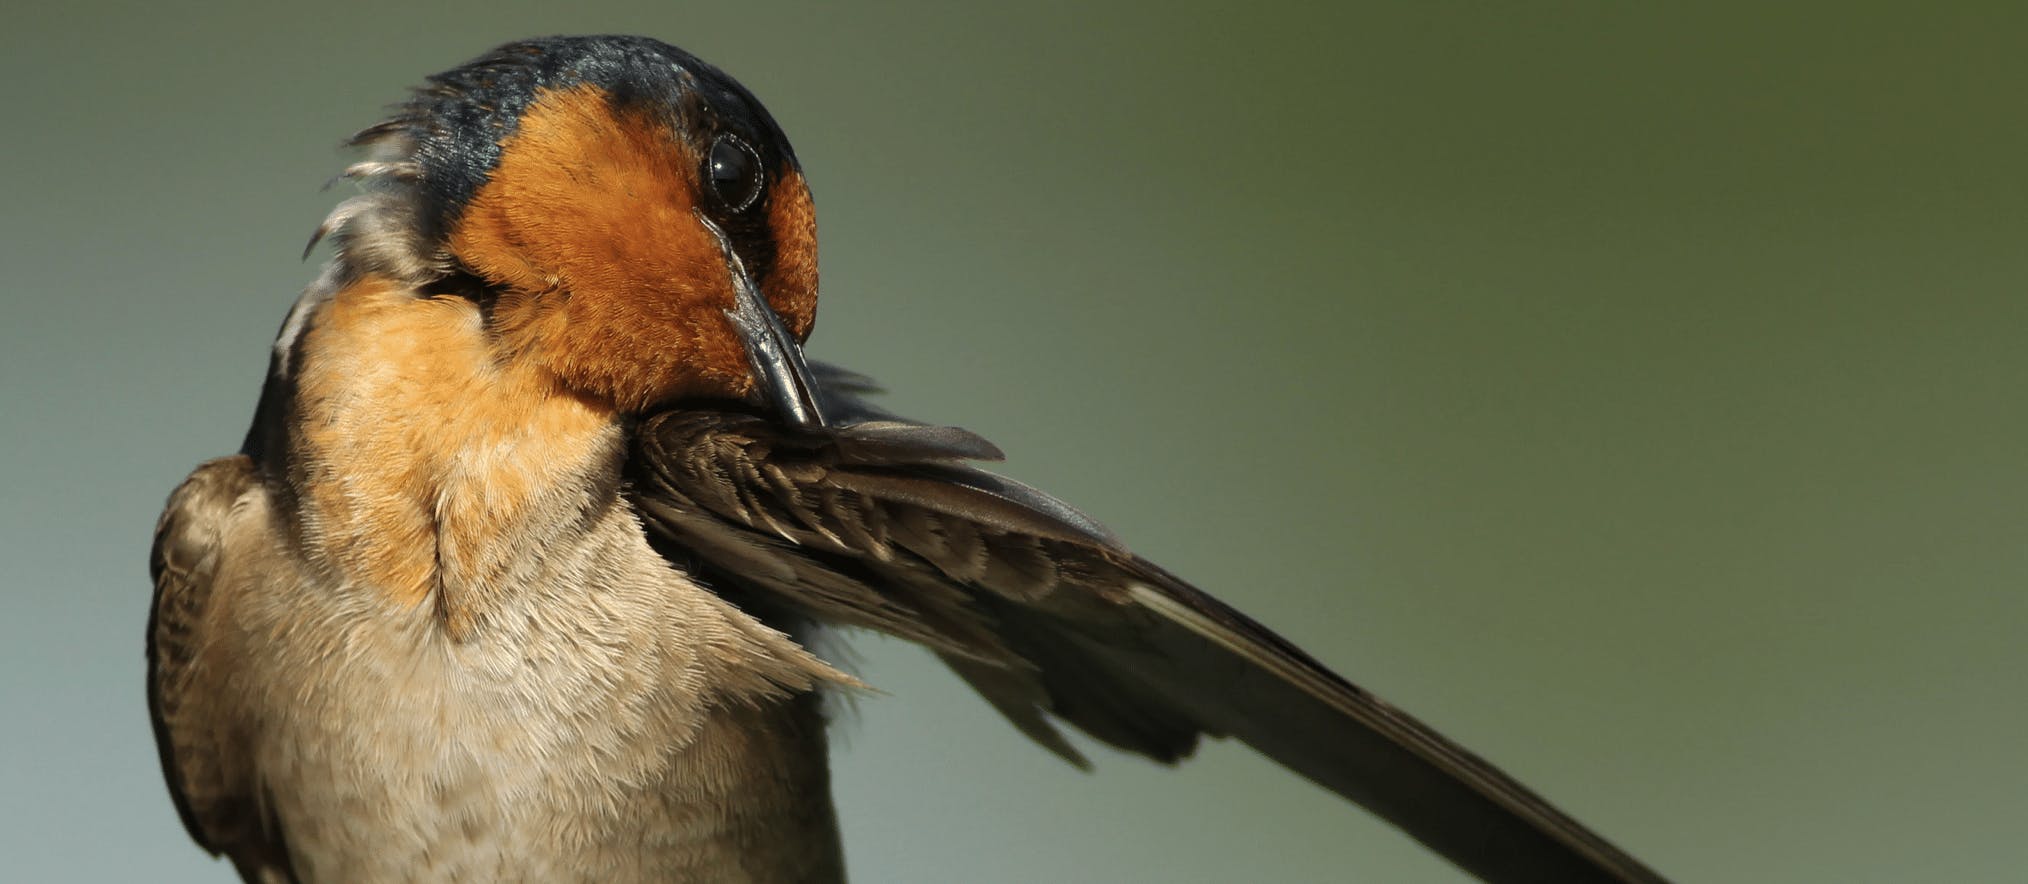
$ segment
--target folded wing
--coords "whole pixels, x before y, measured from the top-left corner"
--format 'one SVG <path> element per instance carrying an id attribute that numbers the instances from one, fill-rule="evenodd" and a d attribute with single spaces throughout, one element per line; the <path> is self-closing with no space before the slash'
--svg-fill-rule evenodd
<path id="1" fill-rule="evenodd" d="M 927 645 L 1025 734 L 1074 763 L 1085 763 L 1054 725 L 1065 721 L 1106 743 L 1168 763 L 1189 755 L 1201 735 L 1234 737 L 1388 820 L 1465 869 L 1489 881 L 1660 881 L 1652 872 L 1481 759 L 1325 668 L 1285 639 L 1127 550 L 1099 524 L 1047 494 L 966 465 L 1001 456 L 991 444 L 966 431 L 897 421 L 851 396 L 864 382 L 828 369 L 834 413 L 863 422 L 800 432 L 738 411 L 670 411 L 649 419 L 639 430 L 631 478 L 642 515 L 669 547 L 724 588 L 765 606 L 823 622 L 874 629 Z"/>
<path id="2" fill-rule="evenodd" d="M 257 481 L 250 459 L 235 455 L 202 464 L 171 496 L 157 526 L 149 564 L 156 589 L 148 636 L 148 699 L 163 772 L 178 811 L 192 838 L 212 855 L 226 854 L 245 881 L 277 884 L 296 880 L 279 824 L 270 813 L 252 761 L 247 729 L 230 697 L 232 659 L 223 659 L 212 632 L 232 617 L 226 601 L 213 591 L 219 563 L 226 550 L 225 525 L 232 509 Z"/>

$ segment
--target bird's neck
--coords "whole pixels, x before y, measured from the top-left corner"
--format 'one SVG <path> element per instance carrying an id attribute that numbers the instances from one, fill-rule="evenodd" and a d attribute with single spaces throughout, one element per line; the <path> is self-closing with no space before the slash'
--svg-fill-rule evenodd
<path id="1" fill-rule="evenodd" d="M 615 505 L 623 441 L 619 418 L 608 406 L 565 391 L 549 377 L 498 350 L 479 306 L 465 297 L 423 296 L 384 278 L 368 276 L 334 290 L 309 318 L 297 348 L 288 453 L 305 546 L 323 564 L 413 605 L 434 599 L 453 628 L 473 594 L 497 591 L 507 571 L 601 508 Z"/>

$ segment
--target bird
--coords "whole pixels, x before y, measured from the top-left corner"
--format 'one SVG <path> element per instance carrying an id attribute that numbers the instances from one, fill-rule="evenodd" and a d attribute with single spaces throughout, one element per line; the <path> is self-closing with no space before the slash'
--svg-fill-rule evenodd
<path id="1" fill-rule="evenodd" d="M 1206 738 L 1233 738 L 1386 820 L 1467 872 L 1488 881 L 1660 882 L 1658 874 L 1471 752 L 1347 680 L 1265 627 L 1130 550 L 1113 532 L 1056 497 L 980 468 L 1002 452 L 969 431 L 900 418 L 877 404 L 871 379 L 803 356 L 818 297 L 816 222 L 809 184 L 783 130 L 745 86 L 691 54 L 650 37 L 582 36 L 515 41 L 427 80 L 385 119 L 350 138 L 357 194 L 340 201 L 309 242 L 331 244 L 331 258 L 286 314 L 240 451 L 199 465 L 172 493 L 155 529 L 147 649 L 149 705 L 164 777 L 188 835 L 250 882 L 523 881 L 842 882 L 846 874 L 829 783 L 826 700 L 867 686 L 818 650 L 832 631 L 870 630 L 924 645 L 1024 735 L 1075 765 L 1089 763 L 1065 728 L 1122 751 L 1174 764 Z"/>

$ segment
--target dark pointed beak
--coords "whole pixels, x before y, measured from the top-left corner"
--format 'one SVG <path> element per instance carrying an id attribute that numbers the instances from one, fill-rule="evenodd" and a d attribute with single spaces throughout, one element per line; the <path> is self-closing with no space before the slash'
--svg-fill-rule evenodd
<path id="1" fill-rule="evenodd" d="M 760 396 L 777 410 L 781 419 L 793 427 L 806 429 L 826 427 L 816 390 L 799 344 L 760 294 L 727 236 L 720 227 L 700 214 L 699 219 L 717 240 L 732 280 L 736 304 L 725 312 L 736 332 L 741 336 Z"/>

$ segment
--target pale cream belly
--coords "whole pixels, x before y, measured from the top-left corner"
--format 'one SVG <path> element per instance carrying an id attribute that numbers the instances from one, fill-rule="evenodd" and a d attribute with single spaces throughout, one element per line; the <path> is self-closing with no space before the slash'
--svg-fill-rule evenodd
<path id="1" fill-rule="evenodd" d="M 260 713 L 247 723 L 266 802 L 304 882 L 567 881 L 835 882 L 844 879 L 829 789 L 823 724 L 814 693 L 769 666 L 791 671 L 775 642 L 784 640 L 674 572 L 643 543 L 623 510 L 611 526 L 595 526 L 562 563 L 547 555 L 460 640 L 453 640 L 429 610 L 391 605 L 384 594 L 319 584 L 306 567 L 293 569 L 302 579 L 246 587 L 239 684 Z"/>
<path id="2" fill-rule="evenodd" d="M 302 785 L 291 794 L 274 796 L 292 856 L 306 881 L 591 881 L 830 882 L 843 880 L 823 760 L 824 746 L 812 703 L 798 702 L 767 710 L 729 712 L 713 718 L 659 774 L 640 783 L 590 764 L 540 770 L 513 767 L 524 759 L 447 746 L 429 765 L 396 764 L 365 771 L 320 762 L 317 752 L 296 752 L 301 760 L 291 779 Z M 770 731 L 770 753 L 748 750 L 761 730 Z"/>

